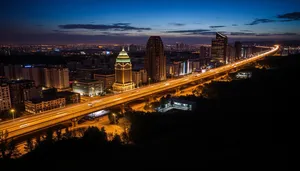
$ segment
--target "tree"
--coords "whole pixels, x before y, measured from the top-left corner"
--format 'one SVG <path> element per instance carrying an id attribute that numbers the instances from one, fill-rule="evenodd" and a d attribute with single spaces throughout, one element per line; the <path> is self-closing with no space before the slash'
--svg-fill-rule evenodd
<path id="1" fill-rule="evenodd" d="M 121 137 L 122 141 L 126 144 L 127 144 L 131 141 L 130 140 L 128 133 L 124 131 L 123 133 L 122 131 Z"/>
<path id="2" fill-rule="evenodd" d="M 98 127 L 89 127 L 85 132 L 83 138 L 83 139 L 89 141 L 87 142 L 96 143 L 103 143 L 107 142 L 107 134 L 103 126 L 100 131 Z"/>
<path id="3" fill-rule="evenodd" d="M 85 128 L 79 128 L 75 131 L 77 131 L 78 134 L 79 132 L 79 136 L 82 137 L 83 137 L 86 130 Z"/>
<path id="4" fill-rule="evenodd" d="M 161 109 L 162 108 L 166 107 L 165 106 L 166 103 L 167 105 L 168 101 L 165 97 L 162 97 L 160 100 Z"/>
<path id="5" fill-rule="evenodd" d="M 31 152 L 34 148 L 34 144 L 31 138 L 28 138 L 26 141 L 26 143 L 24 149 L 26 152 Z"/>
<path id="6" fill-rule="evenodd" d="M 57 129 L 55 130 L 56 134 L 56 138 L 57 140 L 61 140 L 62 138 L 62 134 L 61 129 Z"/>
<path id="7" fill-rule="evenodd" d="M 41 143 L 41 138 L 39 134 L 36 138 L 36 146 L 40 145 Z"/>
<path id="8" fill-rule="evenodd" d="M 68 129 L 70 128 L 66 128 L 66 132 L 67 133 L 63 134 L 63 139 L 69 139 L 73 137 L 73 132 Z"/>
<path id="9" fill-rule="evenodd" d="M 51 143 L 53 142 L 53 131 L 50 129 L 48 129 L 46 133 L 45 141 Z"/>
<path id="10" fill-rule="evenodd" d="M 122 143 L 120 135 L 116 134 L 113 139 L 112 142 L 114 144 L 118 145 Z"/>
<path id="11" fill-rule="evenodd" d="M 16 144 L 14 139 L 4 139 L 0 140 L 0 149 L 2 156 L 3 159 L 10 159 L 12 157 L 16 157 L 20 156 L 20 152 L 19 151 L 16 147 Z"/>

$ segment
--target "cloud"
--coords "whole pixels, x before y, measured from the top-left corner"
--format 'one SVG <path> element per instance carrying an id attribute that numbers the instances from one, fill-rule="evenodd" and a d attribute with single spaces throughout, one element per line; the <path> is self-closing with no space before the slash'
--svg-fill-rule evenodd
<path id="1" fill-rule="evenodd" d="M 225 27 L 227 26 L 218 25 L 216 26 L 208 26 L 211 28 L 220 28 Z"/>
<path id="2" fill-rule="evenodd" d="M 288 32 L 284 33 L 261 33 L 255 35 L 257 36 L 299 36 L 299 34 L 297 33 L 293 33 Z"/>
<path id="3" fill-rule="evenodd" d="M 238 24 L 232 24 L 232 26 L 238 26 Z"/>
<path id="4" fill-rule="evenodd" d="M 256 19 L 250 23 L 244 24 L 247 25 L 255 25 L 263 23 L 280 22 L 286 22 L 295 21 L 299 21 L 300 19 L 300 12 L 294 12 L 290 13 L 287 13 L 279 15 L 276 16 L 277 19 L 278 19 L 280 20 L 267 19 Z"/>
<path id="5" fill-rule="evenodd" d="M 198 29 L 194 30 L 180 30 L 170 31 L 166 31 L 166 33 L 200 33 L 210 31 L 209 29 Z"/>
<path id="6" fill-rule="evenodd" d="M 290 13 L 286 13 L 281 15 L 277 15 L 277 18 L 280 19 L 286 19 L 284 20 L 279 20 L 282 22 L 286 22 L 291 21 L 300 20 L 300 12 L 294 12 Z"/>
<path id="7" fill-rule="evenodd" d="M 216 35 L 216 32 L 214 31 L 208 31 L 206 32 L 199 32 L 189 33 L 186 35 Z M 223 33 L 224 33 L 224 32 L 223 31 Z"/>
<path id="8" fill-rule="evenodd" d="M 69 33 L 71 31 L 61 30 L 52 30 L 53 32 L 58 33 Z"/>
<path id="9" fill-rule="evenodd" d="M 62 29 L 82 29 L 93 30 L 108 31 L 106 30 L 121 31 L 138 30 L 151 30 L 151 28 L 134 27 L 129 25 L 129 23 L 116 23 L 112 25 L 97 24 L 99 25 L 89 24 L 73 24 L 59 25 L 58 27 Z"/>
<path id="10" fill-rule="evenodd" d="M 239 30 L 242 32 L 253 32 L 250 30 Z"/>
<path id="11" fill-rule="evenodd" d="M 255 33 L 243 32 L 231 32 L 230 35 L 241 36 L 246 36 L 257 35 Z"/>
<path id="12" fill-rule="evenodd" d="M 113 23 L 113 26 L 127 26 L 131 25 L 131 23 Z"/>
<path id="13" fill-rule="evenodd" d="M 187 24 L 181 23 L 169 23 L 169 25 L 178 26 L 185 26 Z"/>
<path id="14" fill-rule="evenodd" d="M 255 25 L 263 23 L 267 23 L 276 22 L 276 20 L 268 19 L 256 19 L 250 23 L 244 24 L 247 25 Z"/>

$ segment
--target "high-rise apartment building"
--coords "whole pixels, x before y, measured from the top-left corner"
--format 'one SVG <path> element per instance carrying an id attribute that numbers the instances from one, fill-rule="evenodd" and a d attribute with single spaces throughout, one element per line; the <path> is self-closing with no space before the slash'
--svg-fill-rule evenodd
<path id="1" fill-rule="evenodd" d="M 226 64 L 230 63 L 235 61 L 235 55 L 236 57 L 235 52 L 236 52 L 235 47 L 234 47 L 231 45 L 227 45 L 226 52 L 227 50 L 226 55 Z"/>
<path id="2" fill-rule="evenodd" d="M 6 111 L 10 109 L 11 107 L 11 101 L 10 94 L 9 85 L 6 83 L 2 83 L 0 80 L 0 112 L 2 111 Z"/>
<path id="3" fill-rule="evenodd" d="M 238 41 L 236 41 L 235 44 L 235 60 L 237 60 L 241 59 L 242 51 L 242 43 Z"/>
<path id="4" fill-rule="evenodd" d="M 130 58 L 124 49 L 124 47 L 116 59 L 115 68 L 115 82 L 113 85 L 113 91 L 119 92 L 133 89 L 135 86 L 135 85 L 132 80 L 132 66 Z"/>
<path id="5" fill-rule="evenodd" d="M 205 59 L 205 58 L 209 58 L 211 55 L 211 47 L 209 46 L 200 46 L 200 55 L 199 53 L 200 58 Z"/>
<path id="6" fill-rule="evenodd" d="M 60 89 L 69 88 L 69 72 L 68 68 L 44 68 L 45 78 L 45 86 L 51 88 L 55 88 Z"/>
<path id="7" fill-rule="evenodd" d="M 9 79 L 14 80 L 23 79 L 22 76 L 22 65 L 5 65 L 4 68 L 5 77 Z"/>
<path id="8" fill-rule="evenodd" d="M 160 37 L 158 36 L 151 36 L 148 41 L 147 44 L 146 51 L 145 64 L 145 68 L 147 72 L 149 79 L 153 82 L 157 82 L 161 81 L 166 80 L 166 57 L 164 54 L 164 48 L 163 43 Z"/>
<path id="9" fill-rule="evenodd" d="M 44 85 L 44 77 L 43 68 L 35 67 L 30 66 L 32 65 L 26 65 L 21 69 L 22 73 L 22 79 L 29 80 L 33 80 L 35 82 L 35 86 L 40 86 Z"/>
<path id="10" fill-rule="evenodd" d="M 26 93 L 31 90 L 34 86 L 35 88 L 35 84 L 33 80 L 14 80 L 7 82 L 9 83 L 10 95 L 11 101 L 11 105 L 14 107 L 22 106 L 24 105 L 24 101 L 29 100 L 28 98 L 31 98 L 27 95 L 30 93 Z"/>
<path id="11" fill-rule="evenodd" d="M 216 62 L 225 63 L 226 61 L 226 51 L 228 40 L 227 36 L 226 36 L 222 34 L 217 32 L 216 35 L 216 39 L 212 40 L 211 52 L 212 60 L 212 61 Z"/>

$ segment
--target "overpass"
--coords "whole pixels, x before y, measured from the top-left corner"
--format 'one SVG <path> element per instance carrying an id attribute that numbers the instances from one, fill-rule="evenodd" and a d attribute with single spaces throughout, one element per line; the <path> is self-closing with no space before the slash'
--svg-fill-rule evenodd
<path id="1" fill-rule="evenodd" d="M 16 138 L 27 134 L 63 123 L 67 121 L 71 121 L 76 122 L 79 118 L 84 116 L 90 113 L 117 105 L 118 105 L 157 93 L 161 92 L 188 84 L 194 82 L 201 81 L 204 79 L 210 78 L 220 74 L 229 72 L 237 68 L 253 62 L 257 60 L 261 59 L 275 52 L 280 48 L 277 44 L 273 47 L 267 47 L 270 49 L 268 51 L 264 51 L 260 54 L 250 58 L 235 62 L 230 64 L 215 68 L 203 73 L 193 74 L 186 76 L 182 78 L 173 79 L 153 84 L 132 90 L 110 96 L 93 98 L 93 100 L 91 101 L 75 104 L 62 108 L 56 109 L 42 113 L 24 117 L 21 117 L 13 120 L 2 122 L 0 125 L 0 134 L 4 132 L 8 132 L 8 138 Z"/>

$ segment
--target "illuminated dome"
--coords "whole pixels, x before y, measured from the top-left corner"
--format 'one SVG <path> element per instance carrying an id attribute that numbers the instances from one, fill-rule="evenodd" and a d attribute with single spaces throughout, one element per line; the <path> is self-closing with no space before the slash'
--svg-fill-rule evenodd
<path id="1" fill-rule="evenodd" d="M 119 54 L 116 60 L 116 62 L 123 63 L 130 63 L 130 58 L 127 53 L 124 49 L 124 47 L 121 52 Z"/>

